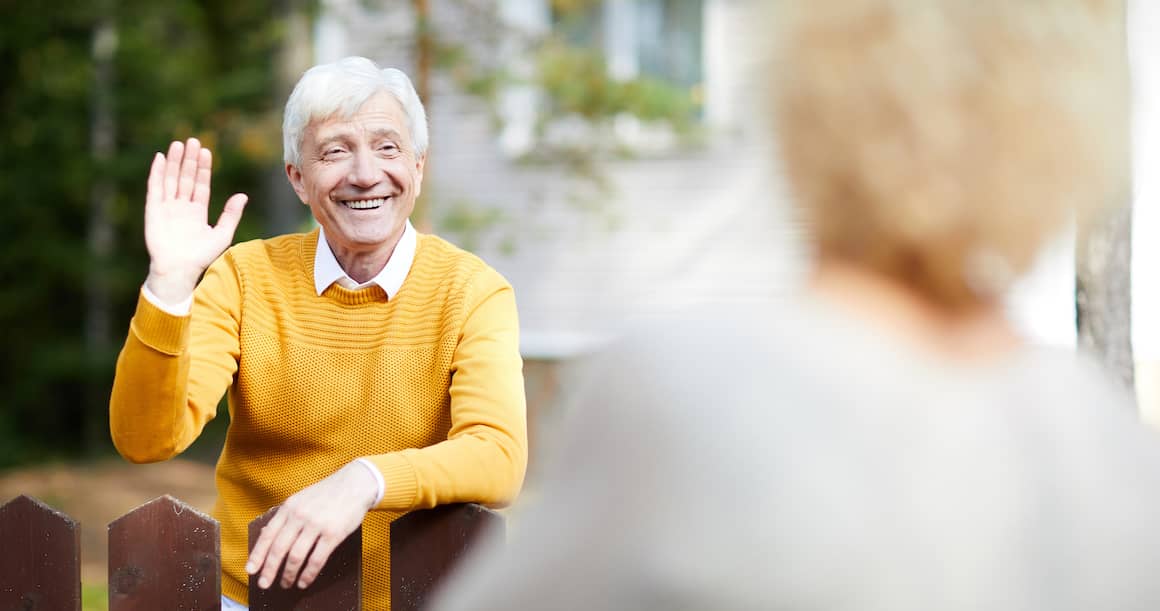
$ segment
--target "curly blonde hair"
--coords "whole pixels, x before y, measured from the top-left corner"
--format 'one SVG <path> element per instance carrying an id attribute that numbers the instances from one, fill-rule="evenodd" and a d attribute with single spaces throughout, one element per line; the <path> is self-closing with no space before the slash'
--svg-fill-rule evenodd
<path id="1" fill-rule="evenodd" d="M 1044 242 L 1072 219 L 1127 198 L 1129 159 L 1129 90 L 1122 1 L 1081 0 L 780 0 L 775 14 L 779 27 L 773 71 L 774 126 L 785 172 L 818 256 L 841 258 L 900 280 L 933 299 L 954 308 L 991 300 L 1031 265 Z"/>

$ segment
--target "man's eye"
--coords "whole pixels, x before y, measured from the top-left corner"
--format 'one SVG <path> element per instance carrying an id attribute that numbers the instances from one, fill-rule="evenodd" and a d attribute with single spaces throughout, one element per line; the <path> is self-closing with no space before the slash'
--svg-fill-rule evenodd
<path id="1" fill-rule="evenodd" d="M 393 143 L 387 143 L 380 146 L 380 150 L 389 151 L 394 151 L 399 148 Z"/>

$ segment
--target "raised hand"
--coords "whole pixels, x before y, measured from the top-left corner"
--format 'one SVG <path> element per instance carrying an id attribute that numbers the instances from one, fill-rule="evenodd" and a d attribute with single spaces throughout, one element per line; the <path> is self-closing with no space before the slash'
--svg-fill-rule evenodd
<path id="1" fill-rule="evenodd" d="M 176 304 L 189 298 L 206 268 L 231 244 L 243 210 L 248 198 L 243 194 L 234 194 L 226 202 L 216 227 L 208 224 L 212 155 L 209 149 L 202 147 L 197 139 L 191 138 L 185 143 L 173 141 L 166 155 L 156 153 L 148 176 L 145 212 L 145 242 L 151 259 L 146 285 L 153 294 L 165 303 Z"/>

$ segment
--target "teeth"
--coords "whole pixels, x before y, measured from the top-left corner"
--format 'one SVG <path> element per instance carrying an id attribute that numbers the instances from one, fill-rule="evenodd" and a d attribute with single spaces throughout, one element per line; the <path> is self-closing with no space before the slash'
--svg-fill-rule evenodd
<path id="1" fill-rule="evenodd" d="M 385 198 L 377 198 L 379 199 L 359 200 L 347 200 L 342 203 L 349 208 L 356 209 L 370 209 L 377 208 L 385 204 Z"/>

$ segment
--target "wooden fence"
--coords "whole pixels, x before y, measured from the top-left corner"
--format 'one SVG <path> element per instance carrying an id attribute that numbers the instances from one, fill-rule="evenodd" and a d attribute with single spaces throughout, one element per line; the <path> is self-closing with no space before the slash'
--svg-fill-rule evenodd
<path id="1" fill-rule="evenodd" d="M 214 519 L 167 495 L 149 502 L 108 524 L 109 611 L 202 611 L 221 610 L 220 527 Z M 0 507 L 0 611 L 81 611 L 79 523 L 29 496 L 20 496 Z M 475 504 L 459 504 L 412 512 L 396 520 L 391 526 L 392 611 L 420 610 L 431 592 L 484 529 L 503 529 L 503 519 L 499 514 Z M 251 611 L 361 611 L 362 535 L 360 527 L 334 551 L 315 583 L 305 590 L 273 588 L 262 591 L 251 577 L 249 589 Z M 249 524 L 251 548 L 261 527 L 272 517 L 273 509 Z"/>

